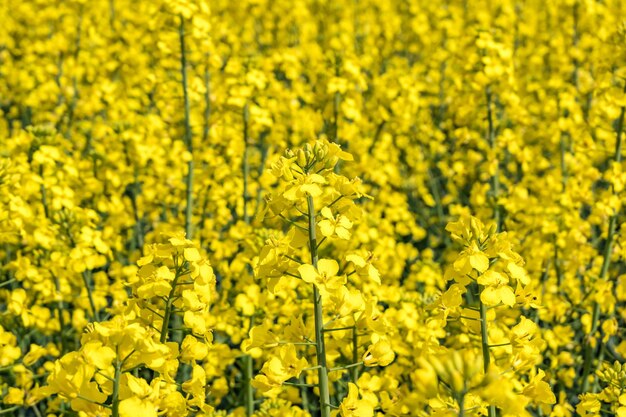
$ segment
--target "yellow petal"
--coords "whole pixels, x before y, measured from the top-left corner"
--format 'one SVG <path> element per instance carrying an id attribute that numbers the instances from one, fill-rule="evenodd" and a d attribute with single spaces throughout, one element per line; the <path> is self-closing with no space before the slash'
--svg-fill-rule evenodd
<path id="1" fill-rule="evenodd" d="M 319 274 L 313 265 L 307 264 L 302 264 L 298 269 L 298 271 L 303 281 L 307 282 L 308 283 L 315 283 Z"/>
<path id="2" fill-rule="evenodd" d="M 136 417 L 140 416 L 145 417 L 158 417 L 155 405 L 151 402 L 146 400 L 142 400 L 136 397 L 132 397 L 122 400 L 119 404 L 119 417 Z"/>
<path id="3" fill-rule="evenodd" d="M 480 298 L 483 303 L 488 306 L 494 306 L 500 304 L 500 298 L 497 290 L 493 287 L 485 287 L 481 293 Z"/>
<path id="4" fill-rule="evenodd" d="M 196 262 L 200 261 L 201 257 L 198 250 L 195 248 L 185 248 L 183 252 L 184 252 L 184 257 L 187 261 L 192 262 Z"/>
<path id="5" fill-rule="evenodd" d="M 335 229 L 335 232 L 340 239 L 349 240 L 351 236 L 351 233 L 346 229 L 342 227 L 339 227 Z"/>
<path id="6" fill-rule="evenodd" d="M 331 219 L 332 221 L 333 217 L 332 212 L 329 207 L 323 207 L 320 213 L 322 216 L 323 217 L 327 219 Z"/>
<path id="7" fill-rule="evenodd" d="M 507 265 L 507 270 L 508 270 L 511 277 L 521 282 L 522 284 L 527 285 L 529 281 L 529 278 L 524 268 L 515 264 L 511 262 L 510 261 Z"/>
<path id="8" fill-rule="evenodd" d="M 98 341 L 93 341 L 85 344 L 82 349 L 84 357 L 88 363 L 95 366 L 99 369 L 105 369 L 109 367 L 116 356 L 115 351 L 110 347 L 106 346 L 102 346 L 102 343 Z"/>
<path id="9" fill-rule="evenodd" d="M 320 187 L 318 185 L 314 184 L 304 184 L 300 186 L 300 191 L 308 194 L 314 197 L 320 196 L 322 192 Z"/>
<path id="10" fill-rule="evenodd" d="M 510 306 L 514 305 L 516 300 L 515 295 L 512 289 L 508 286 L 504 286 L 497 289 L 499 296 L 501 299 L 503 304 Z"/>
<path id="11" fill-rule="evenodd" d="M 335 231 L 335 229 L 331 221 L 327 220 L 323 220 L 318 223 L 322 235 L 325 237 L 329 237 L 333 235 Z"/>
<path id="12" fill-rule="evenodd" d="M 335 260 L 329 259 L 322 259 L 318 261 L 318 269 L 320 274 L 324 274 L 328 277 L 335 277 L 339 270 L 339 265 Z"/>
<path id="13" fill-rule="evenodd" d="M 477 278 L 477 283 L 481 285 L 490 286 L 497 286 L 503 284 L 508 283 L 508 279 L 502 274 L 498 272 L 488 270 Z"/>
<path id="14" fill-rule="evenodd" d="M 469 256 L 469 261 L 471 266 L 475 269 L 482 273 L 486 271 L 489 267 L 489 259 L 484 253 L 480 252 L 475 252 Z"/>

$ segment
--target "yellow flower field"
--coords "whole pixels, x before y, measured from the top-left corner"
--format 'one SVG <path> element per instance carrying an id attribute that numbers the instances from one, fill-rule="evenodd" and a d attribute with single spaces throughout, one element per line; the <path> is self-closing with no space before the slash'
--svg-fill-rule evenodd
<path id="1" fill-rule="evenodd" d="M 527 417 L 626 416 L 626 165 L 623 160 L 626 104 L 626 2 L 619 0 L 136 0 L 3 0 L 0 11 L 0 416 L 35 417 L 252 417 L 359 417 L 392 416 Z"/>

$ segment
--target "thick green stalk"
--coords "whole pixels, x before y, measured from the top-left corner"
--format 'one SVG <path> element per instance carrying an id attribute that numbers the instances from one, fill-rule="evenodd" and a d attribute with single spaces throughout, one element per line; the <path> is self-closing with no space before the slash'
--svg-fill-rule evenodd
<path id="1" fill-rule="evenodd" d="M 43 181 L 40 187 L 40 191 L 42 196 L 42 204 L 44 209 L 44 213 L 45 217 L 49 219 L 50 218 L 49 214 L 49 210 L 47 202 L 47 192 L 44 184 Z M 40 166 L 39 173 L 39 174 L 42 179 L 44 178 L 43 167 L 44 166 Z"/>
<path id="2" fill-rule="evenodd" d="M 332 139 L 333 142 L 337 143 L 339 138 L 339 111 L 341 98 L 340 94 L 336 92 L 333 99 L 333 116 Z"/>
<path id="3" fill-rule="evenodd" d="M 484 368 L 484 372 L 487 373 L 490 363 L 490 353 L 489 349 L 488 336 L 486 307 L 481 300 L 479 304 L 481 327 L 481 343 L 483 359 Z M 480 288 L 481 293 L 483 288 Z"/>
<path id="4" fill-rule="evenodd" d="M 54 281 L 55 289 L 58 294 L 59 298 L 57 302 L 57 310 L 59 322 L 60 330 L 59 332 L 61 345 L 61 354 L 67 353 L 67 346 L 64 334 L 65 330 L 65 322 L 63 314 L 64 310 L 64 305 L 61 292 L 61 288 L 60 281 L 56 274 L 52 274 Z"/>
<path id="5" fill-rule="evenodd" d="M 251 417 L 254 412 L 254 395 L 253 388 L 251 384 L 251 381 L 253 377 L 253 358 L 249 355 L 243 355 L 242 360 L 244 367 L 244 403 L 246 412 L 246 416 Z"/>
<path id="6" fill-rule="evenodd" d="M 359 362 L 358 349 L 358 333 L 356 325 L 352 329 L 352 348 L 353 354 L 352 360 L 353 364 L 357 364 Z M 359 377 L 359 366 L 355 366 L 351 368 L 351 377 L 352 381 L 356 384 Z"/>
<path id="7" fill-rule="evenodd" d="M 615 157 L 615 161 L 619 163 L 622 159 L 622 140 L 624 125 L 625 115 L 626 111 L 626 107 L 622 106 L 621 109 L 616 130 L 617 130 L 616 136 Z M 623 91 L 626 92 L 626 85 Z"/>
<path id="8" fill-rule="evenodd" d="M 98 311 L 95 305 L 92 288 L 91 287 L 91 283 L 89 279 L 89 275 L 92 275 L 86 270 L 82 272 L 83 282 L 85 286 L 87 293 L 92 315 L 92 319 L 95 321 L 100 321 Z"/>
<path id="9" fill-rule="evenodd" d="M 247 206 L 250 199 L 249 190 L 248 191 L 249 173 L 250 169 L 249 164 L 248 150 L 249 122 L 249 107 L 247 102 L 243 109 L 243 130 L 244 148 L 244 152 L 242 162 L 243 188 L 243 214 L 244 222 L 248 224 L 249 222 L 248 208 Z"/>
<path id="10" fill-rule="evenodd" d="M 122 362 L 117 360 L 115 367 L 115 372 L 114 376 L 112 397 L 111 410 L 111 417 L 119 417 L 119 394 L 121 374 L 121 370 Z"/>
<path id="11" fill-rule="evenodd" d="M 139 214 L 138 206 L 137 201 L 137 197 L 140 193 L 141 188 L 140 183 L 138 177 L 137 168 L 134 171 L 134 182 L 127 187 L 127 193 L 131 201 L 131 205 L 133 210 L 133 214 L 135 222 L 134 226 L 135 240 L 136 245 L 140 252 L 143 250 L 144 240 L 143 242 L 142 219 Z"/>
<path id="12" fill-rule="evenodd" d="M 555 238 L 554 245 L 554 265 L 557 278 L 557 285 L 560 291 L 563 287 L 562 288 L 563 277 L 563 272 L 561 268 L 561 261 L 559 258 L 558 251 L 558 247 Z"/>
<path id="13" fill-rule="evenodd" d="M 310 409 L 309 408 L 309 402 L 307 388 L 308 387 L 304 386 L 306 383 L 306 378 L 302 374 L 299 379 L 299 380 L 302 385 L 300 388 L 301 402 L 301 408 L 306 411 L 310 413 L 311 413 Z"/>
<path id="14" fill-rule="evenodd" d="M 185 43 L 184 20 L 181 15 L 180 20 L 179 33 L 181 53 L 181 67 L 182 83 L 184 102 L 184 124 L 185 128 L 184 141 L 190 155 L 190 159 L 187 165 L 186 190 L 185 230 L 187 239 L 192 239 L 193 189 L 193 172 L 194 168 L 193 155 L 192 132 L 190 122 L 190 106 L 188 90 L 187 64 Z"/>
<path id="15" fill-rule="evenodd" d="M 202 138 L 205 145 L 208 140 L 210 132 L 210 128 L 211 108 L 211 78 L 209 62 L 209 55 L 207 54 L 205 58 L 207 63 L 206 63 L 204 75 L 205 92 L 204 97 L 205 102 L 204 119 L 203 134 Z"/>
<path id="16" fill-rule="evenodd" d="M 172 310 L 175 292 L 178 281 L 180 277 L 180 272 L 177 267 L 175 277 L 172 283 L 172 287 L 169 294 L 167 298 L 166 305 L 164 313 L 162 326 L 160 334 L 160 342 L 165 343 L 167 339 L 169 329 L 169 325 L 171 318 L 172 314 Z"/>
<path id="17" fill-rule="evenodd" d="M 481 333 L 481 343 L 483 359 L 483 363 L 484 373 L 487 374 L 490 363 L 490 349 L 488 340 L 487 317 L 487 308 L 479 298 L 480 321 Z M 496 410 L 494 405 L 490 405 L 488 411 L 488 417 L 496 417 Z M 483 288 L 482 286 L 479 286 L 479 292 L 482 292 Z"/>
<path id="18" fill-rule="evenodd" d="M 600 317 L 600 304 L 596 301 L 593 306 L 592 322 L 590 332 L 585 343 L 582 382 L 582 393 L 586 392 L 589 388 L 589 377 L 591 373 L 593 358 L 593 348 L 591 340 L 592 335 L 597 331 Z M 603 254 L 603 261 L 599 278 L 601 280 L 606 280 L 608 276 L 608 271 L 610 266 L 612 250 L 617 221 L 617 212 L 609 218 L 608 232 Z M 616 132 L 616 141 L 614 159 L 615 162 L 620 163 L 622 159 L 622 141 L 626 107 L 622 106 L 617 123 Z M 597 343 L 602 343 L 599 339 Z M 624 90 L 626 93 L 626 84 Z"/>
<path id="19" fill-rule="evenodd" d="M 339 116 L 341 101 L 341 96 L 339 92 L 335 92 L 333 98 L 333 112 L 332 129 L 332 133 L 329 138 L 331 142 L 339 143 Z M 340 77 L 340 63 L 339 58 L 335 55 L 335 76 Z"/>
<path id="20" fill-rule="evenodd" d="M 458 417 L 464 417 L 465 415 L 465 408 L 464 410 L 465 404 L 465 394 L 462 394 L 458 400 L 459 408 L 459 410 Z"/>
<path id="21" fill-rule="evenodd" d="M 109 23 L 113 32 L 114 32 L 114 25 L 116 12 L 115 11 L 115 5 L 114 0 L 109 0 Z"/>
<path id="22" fill-rule="evenodd" d="M 565 192 L 568 178 L 566 159 L 566 139 L 568 135 L 566 133 L 562 133 L 560 139 L 560 158 L 561 174 L 562 174 L 561 178 L 562 188 L 563 192 Z"/>
<path id="23" fill-rule="evenodd" d="M 491 187 L 494 200 L 494 215 L 498 231 L 500 231 L 502 227 L 501 209 L 498 203 L 498 199 L 500 192 L 500 186 L 498 173 L 499 169 L 498 164 L 496 166 L 495 171 L 491 178 Z M 492 101 L 492 94 L 490 89 L 488 86 L 486 90 L 487 108 L 488 131 L 487 136 L 488 142 L 492 152 L 496 152 L 496 136 L 493 118 Z"/>
<path id="24" fill-rule="evenodd" d="M 267 161 L 269 155 L 269 151 L 268 146 L 264 142 L 263 136 L 260 137 L 259 149 L 261 153 L 261 161 L 257 169 L 257 178 L 260 178 L 264 171 Z M 261 205 L 264 190 L 262 185 L 260 182 L 258 185 L 256 199 L 255 209 L 253 213 L 252 218 L 254 218 Z"/>
<path id="25" fill-rule="evenodd" d="M 484 366 L 484 372 L 487 373 L 490 362 L 490 353 L 488 339 L 488 335 L 486 307 L 480 299 L 480 295 L 483 291 L 483 287 L 479 285 L 479 304 L 481 332 L 481 342 Z M 498 163 L 496 163 L 495 171 L 491 178 L 491 188 L 494 200 L 494 215 L 498 232 L 502 229 L 502 218 L 498 198 L 500 193 L 499 170 Z M 492 152 L 496 153 L 496 136 L 493 118 L 492 103 L 492 93 L 488 86 L 486 90 L 488 130 L 487 135 L 488 142 Z M 488 411 L 488 417 L 496 417 L 496 409 L 494 405 L 490 405 Z"/>
<path id="26" fill-rule="evenodd" d="M 329 417 L 331 413 L 328 374 L 325 347 L 323 322 L 322 298 L 316 286 L 313 286 L 314 310 L 315 332 L 316 354 L 317 355 L 320 399 L 320 409 L 321 417 Z M 316 225 L 316 214 L 314 206 L 313 197 L 309 195 L 307 197 L 309 224 L 309 244 L 312 265 L 317 268 L 318 257 L 317 252 Z"/>
<path id="27" fill-rule="evenodd" d="M 73 92 L 72 97 L 68 104 L 66 116 L 67 120 L 66 130 L 63 137 L 70 139 L 71 135 L 71 130 L 75 116 L 75 112 L 79 98 L 79 91 L 76 74 L 72 75 L 72 82 Z M 76 28 L 76 43 L 73 58 L 75 62 L 79 62 L 79 56 L 81 48 L 81 32 L 83 17 L 83 10 L 81 7 Z"/>
<path id="28" fill-rule="evenodd" d="M 578 29 L 579 13 L 579 3 L 575 2 L 573 6 L 572 14 L 573 18 L 573 30 L 572 43 L 573 49 L 577 49 L 579 42 L 579 33 Z M 572 83 L 578 91 L 579 81 L 579 62 L 577 58 L 573 58 L 573 63 L 574 69 L 572 73 Z"/>

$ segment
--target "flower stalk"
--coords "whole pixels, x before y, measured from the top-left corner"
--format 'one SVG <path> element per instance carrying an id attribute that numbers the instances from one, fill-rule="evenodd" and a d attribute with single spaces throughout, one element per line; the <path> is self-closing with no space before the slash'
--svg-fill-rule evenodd
<path id="1" fill-rule="evenodd" d="M 483 369 L 485 374 L 487 374 L 490 364 L 490 348 L 488 340 L 487 313 L 487 308 L 481 300 L 479 295 L 479 310 L 480 318 L 481 340 L 481 344 L 483 360 Z M 488 409 L 488 417 L 496 417 L 496 409 L 494 405 L 490 405 Z M 461 412 L 463 412 L 463 404 L 461 400 L 459 404 Z M 483 287 L 479 285 L 479 292 L 483 292 Z"/>
<path id="2" fill-rule="evenodd" d="M 322 297 L 315 285 L 313 285 L 314 314 L 315 328 L 316 355 L 317 356 L 320 398 L 320 407 L 321 417 L 329 417 L 331 412 L 327 364 L 324 337 L 324 326 L 322 304 Z M 316 214 L 312 195 L 307 195 L 308 215 L 308 225 L 309 245 L 311 257 L 311 263 L 316 269 L 318 261 L 316 231 Z"/>
<path id="3" fill-rule="evenodd" d="M 160 342 L 165 343 L 167 339 L 171 317 L 173 313 L 173 303 L 176 297 L 174 297 L 178 281 L 181 275 L 180 270 L 177 266 L 176 269 L 176 273 L 174 278 L 172 282 L 172 287 L 168 296 L 167 299 L 163 317 L 163 321 L 162 326 L 160 333 Z"/>
<path id="4" fill-rule="evenodd" d="M 187 63 L 186 52 L 184 18 L 180 16 L 179 36 L 180 40 L 181 58 L 181 68 L 182 84 L 184 103 L 184 142 L 190 155 L 187 165 L 186 188 L 185 230 L 187 239 L 192 239 L 193 191 L 193 173 L 194 169 L 193 152 L 192 133 L 190 121 L 190 105 L 188 89 Z"/>
<path id="5" fill-rule="evenodd" d="M 111 409 L 111 417 L 119 417 L 119 393 L 120 387 L 121 371 L 122 361 L 117 360 L 115 364 L 115 371 L 113 381 L 113 387 Z"/>

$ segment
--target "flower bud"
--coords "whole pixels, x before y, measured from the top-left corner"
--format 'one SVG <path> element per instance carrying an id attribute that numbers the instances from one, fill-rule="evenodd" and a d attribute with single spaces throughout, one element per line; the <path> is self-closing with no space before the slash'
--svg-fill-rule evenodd
<path id="1" fill-rule="evenodd" d="M 297 165 L 304 168 L 305 167 L 307 166 L 307 157 L 302 149 L 298 149 L 297 154 Z"/>
<path id="2" fill-rule="evenodd" d="M 465 382 L 463 376 L 460 372 L 456 371 L 454 371 L 451 375 L 450 385 L 452 389 L 455 393 L 459 393 L 464 391 L 465 386 Z"/>
<path id="3" fill-rule="evenodd" d="M 324 160 L 328 152 L 328 147 L 324 145 L 318 141 L 315 145 L 314 150 L 315 155 L 318 160 Z"/>
<path id="4" fill-rule="evenodd" d="M 306 143 L 304 147 L 304 151 L 306 155 L 307 161 L 308 161 L 312 160 L 314 156 L 313 151 L 313 150 L 310 144 Z"/>

